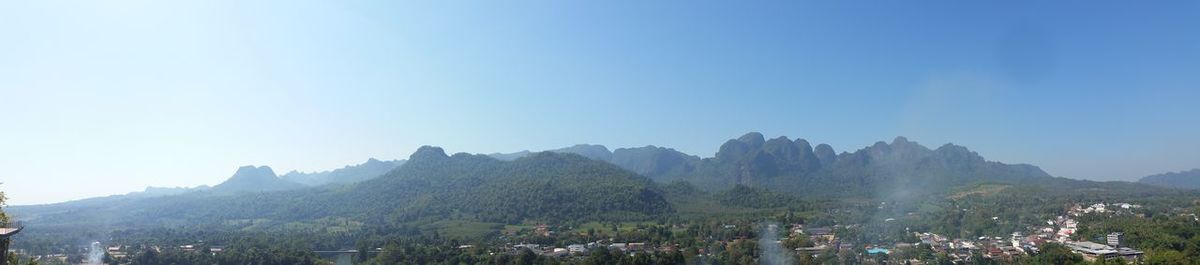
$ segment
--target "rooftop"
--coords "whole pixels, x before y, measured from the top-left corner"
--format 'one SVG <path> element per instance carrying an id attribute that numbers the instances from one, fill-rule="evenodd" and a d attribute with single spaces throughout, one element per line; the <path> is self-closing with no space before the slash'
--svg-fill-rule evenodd
<path id="1" fill-rule="evenodd" d="M 0 228 L 0 237 L 6 237 L 11 236 L 19 232 L 23 228 Z"/>

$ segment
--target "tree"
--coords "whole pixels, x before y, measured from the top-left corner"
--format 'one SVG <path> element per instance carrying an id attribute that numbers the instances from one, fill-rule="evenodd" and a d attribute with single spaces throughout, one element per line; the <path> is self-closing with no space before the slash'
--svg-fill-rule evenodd
<path id="1" fill-rule="evenodd" d="M 8 217 L 3 210 L 3 208 L 6 204 L 5 203 L 6 199 L 7 199 L 4 192 L 0 190 L 0 226 L 7 226 L 9 222 L 9 218 Z"/>
<path id="2" fill-rule="evenodd" d="M 1171 250 L 1167 250 L 1161 251 L 1152 252 L 1147 259 L 1147 264 L 1187 264 L 1187 258 L 1181 253 L 1177 251 Z"/>
<path id="3" fill-rule="evenodd" d="M 1063 245 L 1054 243 L 1048 243 L 1043 245 L 1040 252 L 1033 258 L 1034 264 L 1079 264 L 1083 262 L 1083 257 L 1077 254 L 1073 253 L 1070 249 Z"/>

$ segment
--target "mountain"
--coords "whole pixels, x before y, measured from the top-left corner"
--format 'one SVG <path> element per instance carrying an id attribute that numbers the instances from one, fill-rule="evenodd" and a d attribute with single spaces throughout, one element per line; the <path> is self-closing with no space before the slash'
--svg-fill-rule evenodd
<path id="1" fill-rule="evenodd" d="M 654 215 L 669 212 L 671 208 L 653 182 L 646 178 L 619 168 L 610 164 L 576 155 L 551 152 L 541 152 L 511 161 L 502 161 L 488 156 L 460 153 L 448 157 L 440 148 L 427 146 L 421 148 L 412 155 L 408 163 L 380 178 L 361 183 L 351 193 L 355 198 L 350 201 L 369 201 L 386 205 L 406 205 L 427 214 L 450 214 L 454 212 L 493 222 L 512 222 L 528 219 L 563 219 L 618 218 L 612 214 L 639 216 Z M 387 196 L 371 199 L 372 194 L 386 194 Z"/>
<path id="2" fill-rule="evenodd" d="M 891 143 L 879 142 L 851 153 L 835 154 L 832 146 L 821 144 L 814 148 L 807 140 L 778 137 L 768 140 L 760 133 L 752 132 L 723 143 L 713 157 L 698 159 L 661 159 L 652 163 L 658 168 L 668 168 L 672 170 L 637 170 L 636 163 L 651 163 L 643 158 L 620 162 L 621 166 L 660 181 L 686 181 L 706 190 L 717 191 L 740 185 L 760 188 L 807 197 L 870 197 L 913 196 L 947 191 L 952 187 L 980 182 L 995 182 L 1012 183 L 1049 180 L 1051 176 L 1035 166 L 1020 164 L 1007 164 L 989 161 L 964 147 L 950 144 L 931 149 L 902 137 L 895 138 Z"/>
<path id="3" fill-rule="evenodd" d="M 546 150 L 546 152 L 562 153 L 577 154 L 591 159 L 608 162 L 611 158 L 613 154 L 608 148 L 602 145 L 582 144 L 551 150 Z M 487 156 L 500 160 L 511 161 L 534 154 L 535 153 L 524 149 L 523 151 L 511 153 L 496 153 L 488 154 Z"/>
<path id="4" fill-rule="evenodd" d="M 613 153 L 606 147 L 602 145 L 582 144 L 572 146 L 553 150 L 549 150 L 550 152 L 575 154 L 592 159 L 606 162 L 612 160 Z"/>
<path id="5" fill-rule="evenodd" d="M 11 208 L 24 222 L 38 224 L 39 229 L 62 231 L 74 229 L 125 229 L 178 226 L 227 231 L 231 229 L 304 229 L 310 230 L 345 229 L 341 224 L 329 225 L 329 220 L 344 220 L 370 227 L 444 220 L 460 220 L 497 223 L 546 222 L 561 222 L 569 220 L 645 220 L 673 213 L 673 208 L 658 185 L 649 179 L 607 163 L 572 154 L 541 152 L 511 161 L 504 161 L 482 155 L 457 154 L 448 156 L 441 148 L 425 146 L 413 153 L 405 164 L 377 178 L 343 186 L 306 187 L 275 177 L 269 167 L 244 166 L 230 179 L 206 192 L 196 192 L 153 198 L 124 197 L 99 203 L 89 203 L 84 207 L 70 203 Z"/>
<path id="6" fill-rule="evenodd" d="M 602 145 L 581 144 L 568 147 L 550 150 L 545 152 L 575 154 L 599 161 L 608 162 L 635 173 L 650 177 L 656 181 L 667 182 L 673 180 L 659 177 L 680 175 L 692 172 L 694 165 L 699 162 L 701 158 L 680 152 L 674 149 L 654 146 L 648 146 L 632 148 L 619 148 L 613 151 Z M 497 153 L 487 155 L 497 159 L 510 161 L 533 154 L 530 150 L 511 153 Z"/>
<path id="7" fill-rule="evenodd" d="M 512 161 L 524 157 L 528 156 L 533 153 L 527 150 L 511 153 L 494 153 L 486 155 L 495 159 L 506 161 Z"/>
<path id="8" fill-rule="evenodd" d="M 211 187 L 204 185 L 196 187 L 147 187 L 143 192 L 134 192 L 126 194 L 126 196 L 137 197 L 152 197 L 165 196 L 178 195 L 192 192 L 209 190 Z"/>
<path id="9" fill-rule="evenodd" d="M 280 177 L 286 180 L 310 186 L 317 186 L 329 184 L 343 184 L 356 183 L 377 177 L 392 170 L 405 163 L 405 160 L 397 160 L 383 161 L 372 158 L 361 164 L 348 166 L 336 170 L 307 173 L 292 171 Z"/>
<path id="10" fill-rule="evenodd" d="M 427 146 L 417 149 L 404 164 L 375 177 L 356 183 L 308 187 L 276 176 L 269 167 L 242 166 L 230 179 L 206 191 L 150 190 L 145 194 L 172 193 L 160 196 L 111 196 L 50 205 L 15 206 L 6 209 L 30 227 L 25 236 L 73 238 L 82 241 L 95 240 L 74 236 L 170 227 L 199 231 L 234 231 L 326 234 L 352 239 L 356 236 L 384 233 L 415 233 L 412 228 L 460 224 L 499 227 L 508 224 L 644 221 L 724 215 L 743 216 L 777 208 L 820 212 L 846 201 L 852 204 L 865 201 L 918 202 L 943 198 L 972 185 L 1002 183 L 1017 190 L 1075 198 L 1124 198 L 1180 192 L 1127 182 L 1095 182 L 1052 177 L 1035 166 L 990 161 L 964 147 L 950 144 L 931 149 L 900 136 L 889 142 L 878 142 L 852 152 L 835 153 L 832 146 L 820 144 L 813 148 L 807 140 L 776 137 L 769 140 L 756 132 L 724 142 L 713 157 L 701 158 L 663 147 L 650 146 L 612 150 L 597 145 L 581 145 L 544 152 L 531 152 L 505 161 L 495 155 L 447 154 L 442 148 Z M 369 161 L 363 164 L 339 170 L 350 172 L 384 162 Z"/>
<path id="11" fill-rule="evenodd" d="M 622 168 L 651 178 L 661 182 L 669 182 L 673 179 L 662 178 L 665 176 L 680 176 L 694 171 L 697 164 L 702 160 L 698 157 L 680 152 L 674 149 L 654 146 L 650 146 L 631 148 L 619 148 L 614 151 L 609 162 Z"/>
<path id="12" fill-rule="evenodd" d="M 1196 189 L 1200 189 L 1200 169 L 1192 169 L 1192 170 L 1177 172 L 1171 172 L 1147 176 L 1137 181 L 1140 183 L 1171 188 Z"/>
<path id="13" fill-rule="evenodd" d="M 305 186 L 298 183 L 283 179 L 278 177 L 270 167 L 264 166 L 257 167 L 253 166 L 243 166 L 238 169 L 233 176 L 222 183 L 212 187 L 210 191 L 216 193 L 266 192 L 297 189 Z"/>
<path id="14" fill-rule="evenodd" d="M 797 195 L 802 197 L 909 196 L 947 191 L 956 186 L 980 182 L 1013 183 L 1035 181 L 1048 181 L 1053 177 L 1035 166 L 1020 164 L 1006 164 L 987 160 L 965 147 L 949 144 L 933 149 L 899 136 L 889 143 L 881 141 L 853 152 L 837 154 L 832 146 L 824 144 L 813 145 L 805 139 L 790 139 L 784 136 L 768 139 L 760 133 L 750 132 L 737 138 L 725 141 L 713 157 L 701 158 L 668 148 L 652 146 L 633 148 L 618 148 L 610 153 L 603 145 L 580 145 L 552 150 L 548 152 L 578 154 L 595 160 L 607 162 L 662 183 L 686 181 L 704 190 L 719 191 L 741 185 Z M 527 151 L 508 154 L 493 154 L 489 156 L 510 160 L 534 154 Z"/>

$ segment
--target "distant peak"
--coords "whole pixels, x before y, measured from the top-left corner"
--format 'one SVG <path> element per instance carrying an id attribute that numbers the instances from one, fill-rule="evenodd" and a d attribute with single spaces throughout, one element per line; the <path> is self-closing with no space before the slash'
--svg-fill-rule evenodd
<path id="1" fill-rule="evenodd" d="M 581 147 L 598 148 L 607 148 L 603 145 L 597 144 L 576 144 L 571 147 Z"/>
<path id="2" fill-rule="evenodd" d="M 761 146 L 765 141 L 763 134 L 756 132 L 750 132 L 738 138 L 738 141 L 744 142 L 756 148 Z"/>
<path id="3" fill-rule="evenodd" d="M 965 151 L 968 149 L 965 147 L 956 145 L 952 143 L 947 143 L 936 149 L 941 150 L 961 150 Z"/>
<path id="4" fill-rule="evenodd" d="M 246 165 L 248 166 L 243 166 L 239 167 L 237 171 L 235 172 L 234 176 L 247 176 L 262 175 L 277 176 L 274 172 L 270 167 L 266 166 L 260 166 L 258 167 L 250 165 Z"/>
<path id="5" fill-rule="evenodd" d="M 834 149 L 828 144 L 821 143 L 823 144 L 818 144 L 815 148 L 818 152 L 822 152 L 835 153 Z"/>
<path id="6" fill-rule="evenodd" d="M 794 144 L 799 147 L 807 149 L 812 149 L 811 145 L 807 140 L 800 138 L 798 138 L 794 140 Z"/>
<path id="7" fill-rule="evenodd" d="M 953 143 L 947 143 L 936 149 L 935 152 L 936 152 L 948 155 L 964 156 L 968 157 L 975 156 L 979 156 L 970 150 L 966 147 L 952 144 Z"/>
<path id="8" fill-rule="evenodd" d="M 906 144 L 911 143 L 906 137 L 902 136 L 898 136 L 892 141 L 892 145 Z"/>
<path id="9" fill-rule="evenodd" d="M 889 144 L 885 142 L 881 141 L 876 141 L 871 147 L 874 149 L 887 149 L 889 146 Z"/>
<path id="10" fill-rule="evenodd" d="M 442 148 L 433 146 L 422 146 L 411 155 L 409 159 L 411 161 L 427 159 L 443 159 L 449 157 Z"/>

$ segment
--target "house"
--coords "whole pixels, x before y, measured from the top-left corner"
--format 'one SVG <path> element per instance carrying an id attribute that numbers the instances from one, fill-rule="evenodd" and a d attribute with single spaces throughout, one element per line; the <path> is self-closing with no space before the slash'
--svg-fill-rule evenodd
<path id="1" fill-rule="evenodd" d="M 571 244 L 573 245 L 568 245 L 567 248 L 570 253 L 577 254 L 582 254 L 587 252 L 587 248 L 586 245 L 580 244 Z"/>
<path id="2" fill-rule="evenodd" d="M 790 232 L 791 235 L 803 234 L 803 228 L 804 228 L 803 224 L 792 224 L 791 227 L 792 228 Z"/>
<path id="3" fill-rule="evenodd" d="M 646 244 L 647 243 L 631 243 L 627 244 L 628 251 L 645 251 L 649 249 Z"/>
<path id="4" fill-rule="evenodd" d="M 832 228 L 828 227 L 818 227 L 812 228 L 804 229 L 803 233 L 807 235 L 815 242 L 831 242 L 835 240 L 835 235 Z"/>
<path id="5" fill-rule="evenodd" d="M 105 251 L 107 255 L 108 255 L 114 258 L 122 258 L 127 256 L 126 252 L 121 251 L 122 247 L 120 246 L 109 246 L 111 247 L 107 247 Z"/>
<path id="6" fill-rule="evenodd" d="M 661 245 L 656 251 L 669 253 L 678 251 L 678 247 L 673 245 Z"/>
<path id="7" fill-rule="evenodd" d="M 571 252 L 566 248 L 554 248 L 553 250 L 545 254 L 552 256 L 561 257 L 565 257 L 571 254 Z"/>
<path id="8" fill-rule="evenodd" d="M 621 251 L 627 251 L 628 249 L 628 247 L 626 243 L 613 243 L 609 245 L 609 249 L 613 249 Z"/>
<path id="9" fill-rule="evenodd" d="M 808 247 L 804 247 L 796 248 L 795 250 L 800 253 L 803 254 L 807 254 L 812 256 L 816 256 L 823 252 L 830 247 L 827 246 L 829 245 L 816 245 L 818 246 Z"/>
<path id="10" fill-rule="evenodd" d="M 524 250 L 522 249 L 527 249 L 533 251 L 540 251 L 540 245 L 538 244 L 519 244 L 513 246 L 513 250 L 518 252 Z"/>

